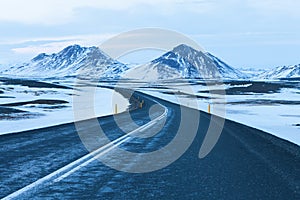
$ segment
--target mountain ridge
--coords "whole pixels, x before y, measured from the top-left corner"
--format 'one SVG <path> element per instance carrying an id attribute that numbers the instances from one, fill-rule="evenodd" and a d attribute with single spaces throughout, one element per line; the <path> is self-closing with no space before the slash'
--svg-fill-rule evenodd
<path id="1" fill-rule="evenodd" d="M 221 79 L 266 79 L 264 80 L 273 79 L 300 77 L 300 64 L 296 65 L 278 67 L 264 72 L 260 74 L 256 72 L 252 77 L 250 73 L 245 73 L 232 67 L 217 57 L 210 53 L 194 49 L 186 44 L 181 44 L 157 58 L 145 64 L 133 67 L 124 64 L 110 57 L 98 47 L 93 46 L 89 47 L 85 47 L 75 44 L 65 48 L 58 52 L 50 54 L 40 53 L 29 61 L 21 65 L 17 65 L 6 67 L 0 65 L 2 70 L 0 73 L 13 75 L 38 77 L 77 76 L 103 78 L 119 78 L 125 76 L 125 78 L 141 79 L 148 80 L 153 79 L 161 80 L 165 79 L 188 78 Z"/>

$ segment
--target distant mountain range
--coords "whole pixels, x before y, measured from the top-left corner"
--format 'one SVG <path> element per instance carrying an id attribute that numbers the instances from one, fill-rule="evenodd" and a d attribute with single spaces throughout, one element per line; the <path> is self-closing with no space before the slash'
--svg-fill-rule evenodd
<path id="1" fill-rule="evenodd" d="M 300 64 L 296 65 L 288 66 L 284 66 L 278 67 L 269 71 L 263 73 L 258 76 L 259 78 L 264 79 L 274 79 L 291 78 L 299 78 L 300 76 Z"/>
<path id="2" fill-rule="evenodd" d="M 126 78 L 148 80 L 158 80 L 184 78 L 223 79 L 251 79 L 250 75 L 230 66 L 220 59 L 209 53 L 196 50 L 183 44 L 176 47 L 172 50 L 164 54 L 158 58 L 146 64 L 132 67 L 124 64 L 112 58 L 107 55 L 97 47 L 82 47 L 78 45 L 74 45 L 67 47 L 61 51 L 50 55 L 43 53 L 38 55 L 30 61 L 21 65 L 13 66 L 1 71 L 4 67 L 0 67 L 0 73 L 29 77 L 53 77 L 76 76 L 100 78 L 118 78 L 122 77 Z M 255 78 L 266 79 L 289 78 L 300 77 L 300 65 L 286 67 L 279 67 L 273 70 L 258 75 L 255 72 Z"/>

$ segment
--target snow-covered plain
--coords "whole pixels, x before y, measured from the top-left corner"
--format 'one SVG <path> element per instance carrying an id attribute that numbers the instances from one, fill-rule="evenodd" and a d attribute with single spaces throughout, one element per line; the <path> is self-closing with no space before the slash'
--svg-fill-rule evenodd
<path id="1" fill-rule="evenodd" d="M 300 87 L 296 88 L 281 88 L 278 92 L 260 93 L 248 93 L 232 95 L 227 95 L 220 98 L 223 95 L 211 93 L 204 93 L 200 91 L 207 91 L 207 86 L 191 84 L 190 83 L 182 84 L 169 84 L 153 88 L 143 88 L 139 91 L 176 103 L 180 103 L 182 105 L 195 108 L 207 112 L 208 110 L 208 105 L 210 104 L 211 113 L 264 131 L 291 142 L 300 145 L 300 93 Z M 224 83 L 226 84 L 222 86 L 214 86 L 209 88 L 210 90 L 221 89 L 227 89 L 237 87 L 242 87 L 247 88 L 252 84 L 245 84 L 237 85 Z M 212 97 L 216 99 L 206 99 L 200 97 Z M 197 98 L 189 96 L 191 95 L 197 95 Z M 225 112 L 224 112 L 219 109 L 225 109 Z M 193 102 L 197 100 L 197 104 Z"/>
<path id="2" fill-rule="evenodd" d="M 68 89 L 48 88 L 39 88 L 17 85 L 4 84 L 0 81 L 0 90 L 5 92 L 0 95 L 0 104 L 17 103 L 38 100 L 61 100 L 66 101 L 69 103 L 61 104 L 38 104 L 30 103 L 25 105 L 13 106 L 13 109 L 21 110 L 27 112 L 15 113 L 0 113 L 0 134 L 4 134 L 36 129 L 56 125 L 72 122 L 74 121 L 73 97 L 72 96 L 74 92 L 72 88 Z M 129 105 L 129 101 L 119 94 L 112 90 L 103 88 L 89 86 L 83 84 L 79 91 L 76 91 L 76 95 L 82 96 L 82 98 L 76 98 L 82 101 L 82 107 L 78 107 L 75 109 L 87 109 L 87 105 L 89 107 L 94 106 L 93 113 L 83 112 L 87 114 L 82 116 L 78 119 L 77 117 L 75 121 L 113 114 L 115 105 L 118 104 L 118 112 L 125 111 Z M 85 102 L 87 93 L 91 88 L 95 90 L 93 94 L 94 100 L 94 105 L 90 105 Z M 73 86 L 75 80 L 67 80 L 63 82 L 59 80 L 60 84 Z M 55 80 L 51 80 L 51 82 L 58 82 Z"/>
<path id="3" fill-rule="evenodd" d="M 265 131 L 296 144 L 300 146 L 300 89 L 298 81 L 291 83 L 287 81 L 280 84 L 280 80 L 269 86 L 257 85 L 252 93 L 250 88 L 254 86 L 253 82 L 241 82 L 237 81 L 229 82 L 219 85 L 206 86 L 203 81 L 196 80 L 178 81 L 152 82 L 153 83 L 138 81 L 121 81 L 116 84 L 120 87 L 131 88 L 151 95 L 190 107 L 196 108 L 207 112 L 209 103 L 211 107 L 212 114 L 218 115 L 256 128 Z M 69 78 L 61 80 L 45 80 L 48 82 L 71 87 L 70 89 L 48 88 L 31 88 L 26 86 L 5 84 L 0 82 L 0 104 L 4 104 L 18 102 L 23 102 L 42 99 L 53 100 L 63 100 L 69 102 L 64 104 L 45 105 L 41 104 L 30 104 L 15 106 L 12 108 L 28 112 L 16 114 L 0 114 L 0 134 L 4 134 L 26 130 L 30 130 L 74 121 L 73 97 L 74 93 L 73 87 L 75 83 L 75 79 Z M 97 83 L 80 83 L 76 94 L 83 97 L 79 99 L 83 109 L 93 106 L 86 102 L 87 91 L 95 89 L 94 96 L 94 112 L 83 116 L 79 120 L 102 116 L 109 115 L 114 113 L 114 105 L 118 103 L 118 112 L 124 111 L 128 108 L 129 104 L 128 100 L 112 90 L 93 86 L 98 85 L 111 86 L 117 83 L 105 81 Z M 228 95 L 221 95 L 219 90 L 225 90 Z M 269 89 L 266 91 L 259 91 L 265 87 Z"/>

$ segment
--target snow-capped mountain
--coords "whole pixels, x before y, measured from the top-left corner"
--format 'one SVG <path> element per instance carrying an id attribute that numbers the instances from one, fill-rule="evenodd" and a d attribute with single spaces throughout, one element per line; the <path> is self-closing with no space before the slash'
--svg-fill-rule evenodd
<path id="1" fill-rule="evenodd" d="M 10 68 L 2 72 L 8 74 L 15 74 L 23 76 L 48 77 L 53 77 L 72 76 L 77 75 L 81 76 L 104 77 L 112 77 L 114 78 L 125 71 L 129 68 L 127 66 L 113 59 L 108 56 L 97 47 L 82 47 L 78 45 L 73 45 L 67 47 L 61 51 L 50 55 L 43 53 L 39 54 L 29 62 L 19 66 L 10 67 Z"/>
<path id="2" fill-rule="evenodd" d="M 192 78 L 215 79 L 221 78 L 230 79 L 242 79 L 248 77 L 240 71 L 234 69 L 216 57 L 208 53 L 205 53 L 201 51 L 198 51 L 186 45 L 182 44 L 174 48 L 173 50 L 166 53 L 160 57 L 154 60 L 147 64 L 136 67 L 128 72 L 125 76 L 129 78 L 133 78 L 147 80 L 160 80 L 182 78 Z"/>
<path id="3" fill-rule="evenodd" d="M 211 54 L 196 50 L 186 45 L 182 44 L 158 58 L 145 65 L 135 67 L 129 67 L 109 57 L 97 47 L 82 47 L 78 45 L 74 45 L 67 47 L 61 51 L 50 55 L 43 53 L 38 55 L 30 61 L 21 65 L 16 65 L 1 71 L 1 73 L 29 77 L 53 77 L 76 76 L 102 78 L 106 77 L 113 78 L 117 78 L 119 77 L 149 80 L 185 78 L 192 78 L 215 79 L 221 78 L 226 79 L 241 79 L 248 78 L 247 75 L 231 67 L 221 60 Z"/>
<path id="4" fill-rule="evenodd" d="M 272 79 L 289 78 L 299 78 L 300 76 L 300 64 L 296 65 L 288 66 L 284 66 L 278 67 L 274 69 L 261 74 L 259 77 L 261 79 Z"/>

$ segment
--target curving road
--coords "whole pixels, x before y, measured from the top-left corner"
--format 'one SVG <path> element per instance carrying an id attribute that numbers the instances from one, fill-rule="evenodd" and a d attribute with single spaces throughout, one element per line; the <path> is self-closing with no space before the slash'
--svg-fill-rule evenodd
<path id="1" fill-rule="evenodd" d="M 189 120 L 193 123 L 193 116 L 200 113 L 199 127 L 196 137 L 191 145 L 181 157 L 169 166 L 153 172 L 145 173 L 128 173 L 109 168 L 94 157 L 105 157 L 112 160 L 117 157 L 116 152 L 116 146 L 132 152 L 149 152 L 162 148 L 174 138 L 177 132 L 182 110 L 175 104 L 136 92 L 134 96 L 145 101 L 143 108 L 130 111 L 129 113 L 135 123 L 142 127 L 137 130 L 132 122 L 128 121 L 128 112 L 117 115 L 119 122 L 117 126 L 113 116 L 101 117 L 98 121 L 106 134 L 113 142 L 108 144 L 100 138 L 90 140 L 89 150 L 93 150 L 91 154 L 81 142 L 73 123 L 14 134 L 0 136 L 0 198 L 9 199 L 300 199 L 300 150 L 298 146 L 253 128 L 232 121 L 226 120 L 220 139 L 210 154 L 203 159 L 199 159 L 198 154 L 211 119 L 210 114 L 183 107 L 184 111 L 189 113 Z M 92 119 L 81 122 L 87 135 L 94 136 L 96 125 Z M 155 131 L 165 122 L 162 129 L 152 137 L 130 137 L 134 134 L 145 135 Z M 132 167 L 140 159 L 138 155 L 134 160 L 128 160 L 123 164 L 124 169 Z M 160 109 L 151 110 L 152 106 L 157 103 L 161 105 Z M 125 128 L 128 134 L 124 133 Z"/>

